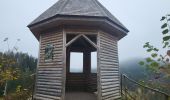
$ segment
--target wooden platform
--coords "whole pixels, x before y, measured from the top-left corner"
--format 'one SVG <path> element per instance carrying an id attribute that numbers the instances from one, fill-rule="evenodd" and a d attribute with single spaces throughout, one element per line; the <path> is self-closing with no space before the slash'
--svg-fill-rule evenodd
<path id="1" fill-rule="evenodd" d="M 66 92 L 66 99 L 64 100 L 97 100 L 97 95 L 93 93 L 83 92 Z"/>

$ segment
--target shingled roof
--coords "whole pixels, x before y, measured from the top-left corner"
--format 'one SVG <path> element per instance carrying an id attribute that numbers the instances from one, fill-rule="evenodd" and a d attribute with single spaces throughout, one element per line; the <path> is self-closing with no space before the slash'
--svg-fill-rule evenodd
<path id="1" fill-rule="evenodd" d="M 96 0 L 59 0 L 59 1 L 47 10 L 37 18 L 31 23 L 27 26 L 29 27 L 33 26 L 42 22 L 45 20 L 51 19 L 51 18 L 63 15 L 67 15 L 71 16 L 70 15 L 76 16 L 93 17 L 100 17 L 107 18 L 116 24 L 120 27 L 121 27 L 128 31 L 128 29 L 118 20 L 103 6 Z"/>

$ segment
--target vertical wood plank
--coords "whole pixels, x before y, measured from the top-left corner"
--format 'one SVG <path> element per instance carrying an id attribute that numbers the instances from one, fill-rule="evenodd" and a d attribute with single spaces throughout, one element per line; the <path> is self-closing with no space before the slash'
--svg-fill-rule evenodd
<path id="1" fill-rule="evenodd" d="M 114 100 L 120 97 L 120 84 L 119 67 L 118 56 L 117 43 L 117 39 L 113 36 L 107 33 L 100 31 L 99 33 L 100 41 L 99 58 L 100 70 L 99 68 L 100 76 L 100 82 L 101 96 L 101 100 Z M 110 70 L 111 67 L 114 70 Z"/>
<path id="2" fill-rule="evenodd" d="M 66 53 L 67 51 L 66 56 L 66 75 L 69 73 L 70 69 L 70 49 L 68 48 L 66 48 Z M 67 80 L 67 75 L 66 78 Z"/>
<path id="3" fill-rule="evenodd" d="M 47 100 L 61 100 L 62 94 L 63 93 L 62 86 L 62 82 L 63 76 L 62 78 L 63 70 L 63 62 L 62 62 L 64 58 L 63 57 L 63 53 L 62 55 L 63 49 L 63 35 L 61 31 L 60 32 L 56 31 L 58 32 L 54 32 L 41 34 L 40 45 L 40 49 L 38 65 L 36 73 L 36 82 L 34 95 L 34 99 Z M 54 46 L 54 50 L 53 54 L 54 56 L 52 60 L 46 61 L 45 58 L 45 48 L 47 44 L 51 44 Z"/>
<path id="4" fill-rule="evenodd" d="M 101 78 L 100 69 L 100 32 L 98 29 L 97 40 L 97 44 L 98 48 L 97 49 L 97 90 L 98 94 L 97 97 L 98 95 L 98 100 L 101 100 L 101 85 L 100 76 Z"/>
<path id="5" fill-rule="evenodd" d="M 40 59 L 38 59 L 37 64 L 37 65 L 35 76 L 35 80 L 34 87 L 34 91 L 33 95 L 34 93 L 33 99 L 35 99 L 36 98 L 35 93 L 36 93 L 36 89 L 37 77 L 38 70 Z M 39 45 L 38 58 L 40 58 L 40 54 L 41 44 L 41 36 L 40 34 Z"/>
<path id="6" fill-rule="evenodd" d="M 65 96 L 66 82 L 66 34 L 64 26 L 63 29 L 63 83 L 62 87 L 63 85 L 62 89 L 63 87 L 62 96 L 62 100 L 65 100 Z"/>

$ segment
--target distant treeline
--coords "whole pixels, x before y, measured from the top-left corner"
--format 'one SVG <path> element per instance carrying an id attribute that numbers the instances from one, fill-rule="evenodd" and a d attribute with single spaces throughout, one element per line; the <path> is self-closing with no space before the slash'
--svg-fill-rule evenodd
<path id="1" fill-rule="evenodd" d="M 0 56 L 4 56 L 4 55 L 15 59 L 17 62 L 18 66 L 20 69 L 21 70 L 24 72 L 29 71 L 34 72 L 36 68 L 37 62 L 37 58 L 34 57 L 29 55 L 26 53 L 19 52 L 15 53 L 11 51 L 9 51 L 4 53 L 0 52 Z"/>

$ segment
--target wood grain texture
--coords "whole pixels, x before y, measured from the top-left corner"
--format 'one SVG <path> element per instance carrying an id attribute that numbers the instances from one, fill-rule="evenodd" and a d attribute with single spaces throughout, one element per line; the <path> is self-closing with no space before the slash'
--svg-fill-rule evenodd
<path id="1" fill-rule="evenodd" d="M 97 66 L 97 74 L 91 74 L 89 68 L 90 68 L 88 64 L 85 64 L 84 66 L 85 73 L 81 74 L 71 74 L 67 68 L 70 64 L 65 64 L 71 59 L 66 59 L 69 57 L 66 52 L 66 31 L 69 31 L 67 30 L 63 30 L 63 32 L 54 32 L 50 33 L 42 34 L 40 40 L 40 45 L 39 61 L 37 70 L 36 85 L 34 96 L 35 100 L 64 100 L 65 98 L 65 90 L 69 89 L 70 90 L 78 88 L 87 91 L 93 92 L 97 91 L 98 93 L 98 100 L 113 100 L 119 97 L 120 97 L 120 86 L 119 71 L 118 52 L 117 43 L 118 39 L 111 35 L 110 34 L 99 31 L 97 35 L 97 45 L 93 43 L 93 46 L 96 46 L 97 52 L 97 61 L 98 59 Z M 54 45 L 53 60 L 47 61 L 45 61 L 45 48 L 47 44 L 52 44 Z M 91 63 L 87 59 L 90 59 L 87 53 L 86 63 Z M 85 39 L 89 42 L 91 40 Z M 87 52 L 86 50 L 83 52 Z"/>
<path id="2" fill-rule="evenodd" d="M 63 51 L 63 36 L 62 32 L 50 32 L 52 33 L 47 33 L 41 34 L 40 47 L 39 62 L 37 70 L 36 86 L 34 95 L 34 99 L 39 100 L 60 100 L 62 99 L 63 87 Z M 45 61 L 45 48 L 47 44 L 51 44 L 54 46 L 53 59 L 49 61 Z"/>
<path id="3" fill-rule="evenodd" d="M 99 57 L 99 61 L 98 61 L 100 65 L 100 73 L 101 95 L 101 100 L 113 100 L 120 96 L 120 89 L 119 72 L 119 67 L 118 56 L 117 39 L 113 36 L 107 33 L 101 32 L 100 33 L 99 38 L 100 36 Z"/>

